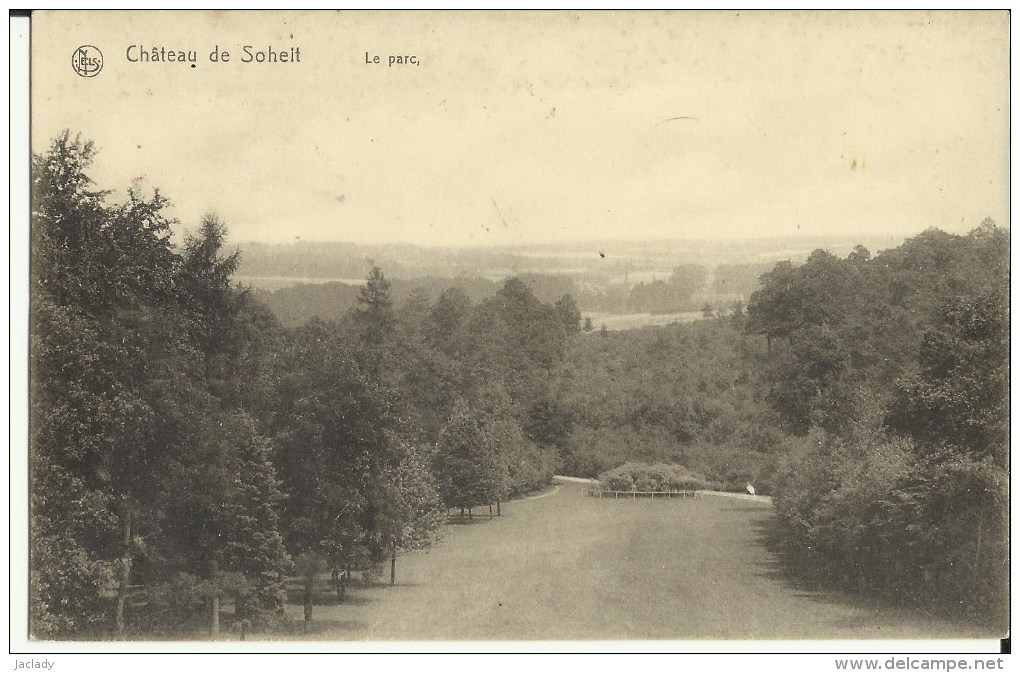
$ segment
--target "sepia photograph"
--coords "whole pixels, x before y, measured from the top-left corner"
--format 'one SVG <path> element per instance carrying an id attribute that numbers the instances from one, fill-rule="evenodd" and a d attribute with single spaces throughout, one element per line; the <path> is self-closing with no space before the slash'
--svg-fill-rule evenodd
<path id="1" fill-rule="evenodd" d="M 31 12 L 28 329 L 27 446 L 10 445 L 27 469 L 10 477 L 24 497 L 24 521 L 13 516 L 12 556 L 25 556 L 19 637 L 34 647 L 273 648 L 468 645 L 494 651 L 522 646 L 745 652 L 866 642 L 972 643 L 981 652 L 1010 637 L 1010 19 L 1008 11 L 81 11 Z"/>

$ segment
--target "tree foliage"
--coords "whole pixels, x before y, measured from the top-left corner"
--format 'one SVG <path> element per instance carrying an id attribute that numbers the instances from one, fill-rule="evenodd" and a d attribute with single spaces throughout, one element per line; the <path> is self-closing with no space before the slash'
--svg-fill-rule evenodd
<path id="1" fill-rule="evenodd" d="M 33 161 L 32 370 L 32 574 L 33 634 L 58 636 L 88 628 L 125 630 L 127 594 L 132 581 L 164 582 L 184 567 L 213 578 L 217 559 L 248 573 L 259 590 L 259 607 L 279 609 L 278 583 L 286 561 L 273 511 L 278 498 L 266 441 L 233 400 L 219 395 L 238 370 L 238 354 L 247 352 L 245 330 L 237 329 L 247 296 L 228 284 L 237 257 L 220 255 L 223 227 L 212 218 L 178 252 L 168 237 L 175 222 L 164 213 L 168 202 L 157 190 L 147 195 L 141 184 L 132 186 L 124 203 L 109 203 L 109 193 L 93 189 L 87 173 L 95 153 L 92 146 L 65 133 Z M 102 598 L 116 581 L 116 606 Z M 231 562 L 230 544 L 246 552 L 234 554 Z M 266 578 L 276 575 L 275 589 Z M 70 523 L 88 520 L 84 528 Z"/>
<path id="2" fill-rule="evenodd" d="M 894 249 L 874 256 L 858 248 L 843 262 L 818 255 L 798 269 L 784 265 L 764 279 L 764 289 L 752 298 L 748 328 L 775 339 L 763 383 L 770 388 L 768 400 L 790 429 L 804 437 L 783 459 L 778 472 L 775 502 L 797 554 L 808 554 L 825 575 L 855 588 L 881 592 L 908 602 L 934 604 L 1002 625 L 1007 591 L 1008 536 L 1005 512 L 1008 498 L 1008 237 L 988 221 L 966 236 L 954 236 L 932 229 Z M 839 291 L 838 284 L 849 282 L 854 292 Z"/>

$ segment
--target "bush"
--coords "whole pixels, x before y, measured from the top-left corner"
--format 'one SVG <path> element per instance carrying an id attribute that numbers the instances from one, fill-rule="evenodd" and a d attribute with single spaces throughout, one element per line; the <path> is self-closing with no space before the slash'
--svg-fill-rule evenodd
<path id="1" fill-rule="evenodd" d="M 141 633 L 163 632 L 168 633 L 190 633 L 207 629 L 210 616 L 211 598 L 215 590 L 223 602 L 233 601 L 238 605 L 246 605 L 243 619 L 248 630 L 273 624 L 277 617 L 272 611 L 260 610 L 253 604 L 254 584 L 240 572 L 220 572 L 215 583 L 207 578 L 201 578 L 189 573 L 177 572 L 164 581 L 152 584 L 137 596 L 142 602 L 132 620 L 131 628 Z M 227 619 L 233 619 L 236 615 L 230 615 Z"/>
<path id="2" fill-rule="evenodd" d="M 628 491 L 637 490 L 630 472 L 624 471 L 624 466 L 622 466 L 599 476 L 599 480 L 603 487 L 609 490 L 622 491 Z"/>
<path id="3" fill-rule="evenodd" d="M 710 484 L 702 475 L 691 472 L 681 465 L 661 464 L 628 463 L 599 475 L 599 482 L 606 490 L 627 491 L 648 491 L 659 492 L 683 490 L 696 490 L 709 488 Z"/>
<path id="4" fill-rule="evenodd" d="M 845 441 L 814 432 L 802 440 L 781 460 L 777 473 L 777 491 L 773 501 L 797 565 L 825 580 L 848 589 L 878 592 L 902 601 L 941 607 L 995 623 L 1005 623 L 1008 591 L 1008 474 L 988 458 L 976 459 L 949 448 L 919 457 L 917 447 L 908 440 L 879 434 L 864 441 Z"/>
<path id="5" fill-rule="evenodd" d="M 685 462 L 693 470 L 705 475 L 721 491 L 744 492 L 746 484 L 752 484 L 760 495 L 770 494 L 776 458 L 772 455 L 728 444 L 718 445 L 697 444 L 684 449 Z"/>
<path id="6" fill-rule="evenodd" d="M 189 630 L 209 617 L 206 613 L 210 591 L 209 582 L 190 574 L 181 572 L 175 574 L 165 581 L 147 587 L 142 596 L 144 602 L 135 618 L 135 626 L 144 632 L 157 631 L 168 633 L 176 633 Z"/>
<path id="7" fill-rule="evenodd" d="M 554 449 L 545 448 L 531 442 L 524 442 L 513 454 L 508 462 L 510 480 L 509 491 L 509 496 L 515 496 L 545 487 L 550 483 L 555 472 L 557 457 Z"/>

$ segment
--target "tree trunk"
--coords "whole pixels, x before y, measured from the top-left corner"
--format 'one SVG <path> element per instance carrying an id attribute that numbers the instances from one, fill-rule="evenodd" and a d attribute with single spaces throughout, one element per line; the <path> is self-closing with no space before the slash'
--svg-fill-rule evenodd
<path id="1" fill-rule="evenodd" d="M 309 576 L 305 578 L 305 587 L 303 607 L 304 622 L 303 623 L 303 632 L 308 633 L 311 629 L 311 625 L 313 617 L 313 603 L 314 577 Z"/>
<path id="2" fill-rule="evenodd" d="M 468 516 L 469 520 L 473 518 L 472 508 L 468 508 Z"/>
<path id="3" fill-rule="evenodd" d="M 248 621 L 245 616 L 251 614 L 251 606 L 246 604 L 239 595 L 234 599 L 234 623 L 240 625 L 240 637 L 241 641 L 245 641 L 247 632 Z"/>
<path id="4" fill-rule="evenodd" d="M 393 585 L 395 584 L 395 577 L 396 555 L 396 547 L 394 544 L 391 548 L 391 569 L 390 584 Z"/>
<path id="5" fill-rule="evenodd" d="M 122 533 L 123 537 L 123 542 L 122 554 L 119 565 L 120 574 L 118 588 L 115 621 L 118 638 L 123 638 L 125 630 L 125 607 L 128 595 L 130 575 L 132 564 L 131 541 L 132 525 L 132 516 L 129 508 L 124 512 Z"/>
<path id="6" fill-rule="evenodd" d="M 489 518 L 491 519 L 493 516 L 493 510 L 491 502 L 489 505 Z"/>
<path id="7" fill-rule="evenodd" d="M 461 507 L 460 510 L 460 519 L 463 519 L 464 517 L 465 508 Z"/>
<path id="8" fill-rule="evenodd" d="M 212 607 L 209 624 L 209 635 L 219 635 L 219 583 L 215 578 L 219 573 L 219 569 L 214 561 L 212 567 L 212 593 L 209 598 L 209 602 Z"/>
<path id="9" fill-rule="evenodd" d="M 980 568 L 981 550 L 983 526 L 984 517 L 979 512 L 979 518 L 977 532 L 975 555 L 973 574 L 973 580 L 975 587 L 980 580 Z"/>
<path id="10" fill-rule="evenodd" d="M 501 516 L 501 501 L 497 499 L 497 517 Z"/>
<path id="11" fill-rule="evenodd" d="M 343 599 L 341 583 L 340 572 L 335 566 L 331 570 L 331 574 L 336 597 L 337 603 L 341 603 Z"/>
<path id="12" fill-rule="evenodd" d="M 209 631 L 209 635 L 219 635 L 219 562 L 214 560 L 212 563 L 212 572 L 210 575 L 210 581 L 212 588 L 212 593 L 209 599 L 209 603 L 212 604 L 212 612 L 210 616 Z"/>
<path id="13" fill-rule="evenodd" d="M 211 600 L 211 625 L 210 632 L 213 637 L 219 635 L 220 629 L 219 619 L 220 603 L 217 587 L 214 584 Z"/>
<path id="14" fill-rule="evenodd" d="M 342 566 L 341 569 L 339 583 L 339 587 L 338 602 L 342 604 L 345 598 L 348 573 Z"/>

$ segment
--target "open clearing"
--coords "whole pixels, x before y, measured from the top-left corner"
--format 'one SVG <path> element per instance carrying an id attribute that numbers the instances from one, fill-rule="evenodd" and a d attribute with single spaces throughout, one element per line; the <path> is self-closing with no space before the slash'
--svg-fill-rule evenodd
<path id="1" fill-rule="evenodd" d="M 773 515 L 768 502 L 703 495 L 693 499 L 600 499 L 584 497 L 587 483 L 565 482 L 551 495 L 504 504 L 502 518 L 474 517 L 474 522 L 450 525 L 445 540 L 431 551 L 398 556 L 396 585 L 353 585 L 345 605 L 315 605 L 313 633 L 300 635 L 301 605 L 286 606 L 296 637 L 324 640 L 652 640 L 877 639 L 988 638 L 990 634 L 909 611 L 800 588 L 787 578 L 775 555 L 764 545 L 765 528 Z"/>

